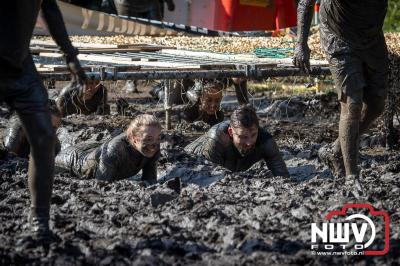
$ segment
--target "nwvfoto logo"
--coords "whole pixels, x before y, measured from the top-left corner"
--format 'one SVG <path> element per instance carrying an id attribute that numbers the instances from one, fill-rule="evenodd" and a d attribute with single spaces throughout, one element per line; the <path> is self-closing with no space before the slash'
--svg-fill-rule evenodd
<path id="1" fill-rule="evenodd" d="M 389 216 L 387 212 L 375 210 L 370 204 L 360 204 L 354 203 L 352 204 L 345 204 L 341 210 L 331 211 L 326 217 L 327 222 L 321 223 L 323 225 L 319 227 L 316 222 L 311 224 L 311 250 L 320 250 L 322 245 L 323 250 L 332 250 L 335 248 L 340 248 L 343 250 L 353 248 L 358 251 L 362 251 L 364 255 L 383 255 L 389 252 Z M 347 213 L 348 209 L 368 209 L 370 217 L 378 217 L 383 218 L 384 224 L 384 248 L 380 250 L 368 249 L 377 239 L 377 232 L 376 225 L 369 216 L 359 213 L 348 215 Z M 342 218 L 343 222 L 328 222 L 334 217 Z M 322 244 L 317 244 L 318 240 L 321 240 Z M 355 243 L 352 247 L 349 243 Z"/>

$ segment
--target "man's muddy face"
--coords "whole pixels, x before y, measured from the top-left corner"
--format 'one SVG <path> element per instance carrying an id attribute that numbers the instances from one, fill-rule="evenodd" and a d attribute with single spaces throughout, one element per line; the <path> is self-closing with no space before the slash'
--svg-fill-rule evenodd
<path id="1" fill-rule="evenodd" d="M 200 106 L 201 110 L 205 112 L 209 115 L 215 115 L 218 110 L 219 110 L 221 101 L 222 101 L 222 91 L 216 88 L 211 88 L 213 89 L 209 89 L 205 92 L 203 94 L 200 100 L 201 105 Z"/>
<path id="2" fill-rule="evenodd" d="M 144 156 L 148 158 L 150 158 L 154 156 L 159 150 L 160 149 L 161 131 L 158 127 L 154 126 L 144 126 L 142 127 L 141 127 L 138 133 L 133 138 L 133 142 L 136 149 Z"/>
<path id="3" fill-rule="evenodd" d="M 233 141 L 234 145 L 239 152 L 243 156 L 247 154 L 253 149 L 258 137 L 258 127 L 254 125 L 250 128 L 237 127 L 237 128 L 233 127 L 229 127 L 228 130 L 229 135 L 231 136 Z"/>
<path id="4" fill-rule="evenodd" d="M 86 86 L 84 93 L 84 100 L 90 100 L 95 94 L 98 90 L 100 86 L 100 81 L 96 80 L 88 80 Z"/>

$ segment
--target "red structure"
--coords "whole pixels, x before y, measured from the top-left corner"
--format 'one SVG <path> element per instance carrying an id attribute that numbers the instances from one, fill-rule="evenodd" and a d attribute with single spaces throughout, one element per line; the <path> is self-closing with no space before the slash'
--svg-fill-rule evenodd
<path id="1" fill-rule="evenodd" d="M 294 0 L 216 0 L 214 20 L 214 29 L 226 31 L 247 31 L 274 30 L 296 26 L 297 19 L 296 16 L 296 6 Z"/>

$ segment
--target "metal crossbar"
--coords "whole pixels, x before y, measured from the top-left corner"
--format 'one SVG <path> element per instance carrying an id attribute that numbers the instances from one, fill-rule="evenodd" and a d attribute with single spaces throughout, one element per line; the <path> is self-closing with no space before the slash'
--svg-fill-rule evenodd
<path id="1" fill-rule="evenodd" d="M 161 51 L 149 52 L 145 51 L 131 52 L 111 52 L 82 53 L 79 57 L 88 77 L 94 79 L 105 81 L 106 80 L 160 80 L 183 79 L 217 79 L 239 77 L 237 78 L 258 79 L 263 79 L 271 77 L 279 77 L 313 75 L 329 75 L 331 70 L 323 65 L 313 67 L 310 73 L 306 74 L 293 66 L 288 64 L 289 60 L 271 61 L 270 59 L 251 57 L 251 55 L 219 54 L 200 51 L 184 51 L 172 50 L 170 51 Z M 60 66 L 57 71 L 41 71 L 40 73 L 43 79 L 55 81 L 67 81 L 71 79 L 67 69 Z M 54 53 L 41 53 L 34 58 L 36 63 L 41 64 L 47 64 L 46 67 L 53 66 L 62 65 L 62 59 L 58 54 Z M 165 91 L 164 107 L 166 115 L 166 127 L 170 130 L 171 123 L 170 119 L 172 107 L 169 98 L 171 87 L 171 82 L 166 82 Z"/>

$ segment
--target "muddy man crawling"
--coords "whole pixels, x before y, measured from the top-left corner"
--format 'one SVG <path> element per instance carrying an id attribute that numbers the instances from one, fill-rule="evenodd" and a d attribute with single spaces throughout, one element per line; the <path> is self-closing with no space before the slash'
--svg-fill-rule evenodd
<path id="1" fill-rule="evenodd" d="M 232 113 L 230 121 L 220 123 L 212 127 L 207 133 L 185 147 L 185 151 L 189 154 L 199 155 L 212 162 L 222 166 L 234 172 L 247 170 L 254 164 L 260 160 L 264 160 L 274 176 L 281 176 L 288 177 L 289 175 L 286 165 L 281 156 L 278 146 L 270 134 L 262 128 L 260 128 L 257 116 L 253 107 L 247 105 L 243 105 Z"/>

